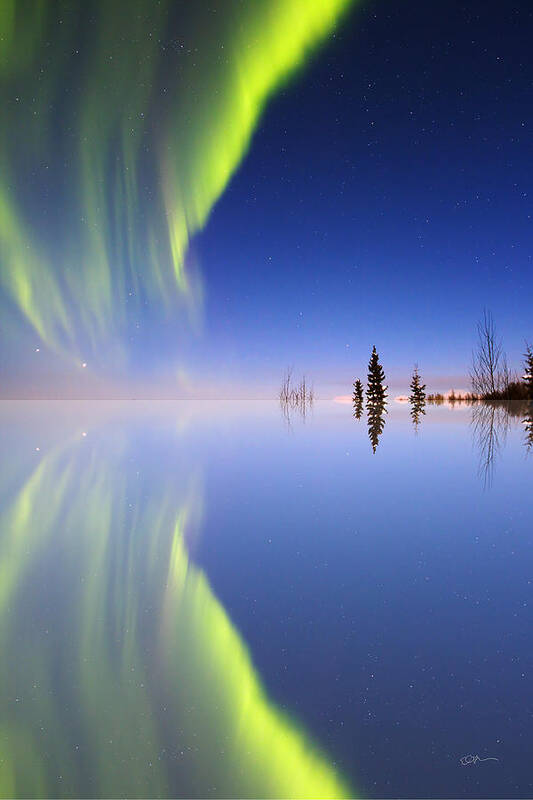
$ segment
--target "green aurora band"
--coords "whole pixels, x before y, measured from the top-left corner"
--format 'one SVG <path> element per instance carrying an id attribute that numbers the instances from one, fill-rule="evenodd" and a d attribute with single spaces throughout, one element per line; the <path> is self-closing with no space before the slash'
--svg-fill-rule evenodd
<path id="1" fill-rule="evenodd" d="M 307 57 L 332 31 L 353 0 L 225 0 L 188 3 L 146 0 L 1 0 L 0 13 L 0 277 L 16 327 L 23 318 L 50 348 L 79 363 L 106 350 L 113 366 L 127 354 L 128 331 L 137 308 L 147 304 L 191 326 L 201 306 L 202 286 L 189 251 L 190 239 L 204 227 L 213 208 L 241 162 L 269 97 L 303 65 Z"/>
<path id="2" fill-rule="evenodd" d="M 128 465 L 135 454 L 127 429 L 118 431 L 111 445 L 105 425 L 101 430 L 73 431 L 68 442 L 51 446 L 28 474 L 19 463 L 17 485 L 1 486 L 4 511 L 0 519 L 0 797 L 150 797 L 181 796 L 334 798 L 354 796 L 333 766 L 302 728 L 268 699 L 245 644 L 211 587 L 205 574 L 189 560 L 187 546 L 201 511 L 201 482 L 182 456 L 170 477 L 162 472 L 148 487 Z"/>

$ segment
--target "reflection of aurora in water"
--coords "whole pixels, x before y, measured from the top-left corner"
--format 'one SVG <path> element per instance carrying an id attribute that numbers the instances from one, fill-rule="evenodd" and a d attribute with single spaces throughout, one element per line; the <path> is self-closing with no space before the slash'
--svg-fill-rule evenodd
<path id="1" fill-rule="evenodd" d="M 39 465 L 12 495 L 0 522 L 0 665 L 2 681 L 0 740 L 0 796 L 204 796 L 339 797 L 350 793 L 327 760 L 290 718 L 268 701 L 242 639 L 212 591 L 205 575 L 188 560 L 185 535 L 199 502 L 199 489 L 191 478 L 161 475 L 148 487 L 131 466 L 131 449 L 126 438 L 119 445 L 91 433 L 45 455 Z"/>

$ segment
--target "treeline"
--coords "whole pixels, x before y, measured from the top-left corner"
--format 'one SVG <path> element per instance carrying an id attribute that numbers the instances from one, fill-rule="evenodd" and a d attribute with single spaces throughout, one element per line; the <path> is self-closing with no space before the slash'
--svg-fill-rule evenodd
<path id="1" fill-rule="evenodd" d="M 426 393 L 426 386 L 423 382 L 417 364 L 411 376 L 409 400 L 411 417 L 416 428 L 425 412 L 426 403 L 434 405 L 465 403 L 505 408 L 511 415 L 526 415 L 524 422 L 529 438 L 529 444 L 533 447 L 533 348 L 526 342 L 523 375 L 513 374 L 508 366 L 507 359 L 496 333 L 492 316 L 489 311 L 485 311 L 477 326 L 478 339 L 476 348 L 473 352 L 470 374 L 471 382 L 471 391 L 463 394 L 452 391 L 446 395 L 439 393 Z M 359 421 L 366 407 L 369 437 L 374 453 L 385 425 L 385 415 L 387 411 L 387 386 L 385 382 L 385 373 L 379 359 L 379 355 L 374 345 L 369 361 L 366 387 L 358 377 L 353 383 L 352 405 L 354 417 Z M 314 389 L 308 385 L 305 376 L 298 382 L 294 382 L 292 369 L 288 369 L 282 381 L 279 397 L 284 413 L 296 407 L 305 417 L 306 409 L 313 405 Z"/>
<path id="2" fill-rule="evenodd" d="M 432 393 L 428 394 L 427 399 L 428 403 L 434 405 L 441 405 L 447 402 L 452 404 L 457 403 L 474 403 L 479 402 L 480 397 L 472 393 L 460 394 L 462 393 L 457 393 L 452 389 L 448 396 L 441 393 Z"/>
<path id="3" fill-rule="evenodd" d="M 508 408 L 523 406 L 533 406 L 533 348 L 526 342 L 525 348 L 523 372 L 522 376 L 512 372 L 508 366 L 507 358 L 502 345 L 502 340 L 497 336 L 491 312 L 485 310 L 481 319 L 477 325 L 477 343 L 472 355 L 472 362 L 470 370 L 471 391 L 466 393 L 457 393 L 453 390 L 446 395 L 439 393 L 431 393 L 427 395 L 427 403 L 434 405 L 465 403 L 473 404 L 481 402 L 488 405 L 504 406 Z"/>
<path id="4" fill-rule="evenodd" d="M 354 381 L 352 398 L 353 416 L 359 420 L 363 412 L 363 406 L 366 404 L 368 432 L 374 454 L 375 453 L 385 426 L 385 415 L 387 411 L 387 391 L 388 387 L 385 383 L 385 374 L 379 359 L 379 355 L 374 345 L 370 358 L 368 367 L 366 392 L 362 382 L 359 378 Z M 426 387 L 422 382 L 417 366 L 415 366 L 410 385 L 411 393 L 409 397 L 411 405 L 411 416 L 416 427 L 420 420 L 420 416 L 425 414 L 426 395 L 425 391 Z"/>
<path id="5" fill-rule="evenodd" d="M 464 403 L 503 407 L 512 415 L 525 415 L 524 423 L 528 437 L 528 444 L 533 445 L 533 348 L 526 342 L 523 373 L 521 377 L 511 372 L 501 343 L 496 334 L 492 315 L 486 310 L 477 326 L 478 337 L 477 346 L 472 355 L 471 377 L 471 392 L 457 394 L 453 389 L 449 394 L 435 393 L 426 394 L 426 389 L 416 364 L 411 378 L 409 399 L 411 416 L 416 429 L 424 412 L 426 403 L 435 405 Z M 358 377 L 354 382 L 352 398 L 353 416 L 359 420 L 362 415 L 366 396 L 369 435 L 374 453 L 385 425 L 387 389 L 385 376 L 375 345 L 369 361 L 366 392 L 362 382 Z"/>

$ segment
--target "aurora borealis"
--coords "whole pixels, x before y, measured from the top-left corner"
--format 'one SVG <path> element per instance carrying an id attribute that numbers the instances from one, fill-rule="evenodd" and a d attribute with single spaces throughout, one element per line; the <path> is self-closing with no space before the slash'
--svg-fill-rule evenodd
<path id="1" fill-rule="evenodd" d="M 113 368 L 128 358 L 128 343 L 139 309 L 150 302 L 154 314 L 183 320 L 185 330 L 201 311 L 202 281 L 188 256 L 190 240 L 203 228 L 213 208 L 241 162 L 268 98 L 283 84 L 337 25 L 350 0 L 257 0 L 250 4 L 229 0 L 219 4 L 96 0 L 87 3 L 5 0 L 0 10 L 0 72 L 3 115 L 0 137 L 0 275 L 5 294 L 4 301 L 15 329 L 23 317 L 44 345 L 78 364 L 86 361 Z"/>
<path id="2" fill-rule="evenodd" d="M 127 374 L 135 360 L 135 334 L 143 315 L 168 322 L 179 344 L 196 328 L 203 312 L 203 281 L 190 246 L 241 163 L 268 100 L 297 71 L 340 22 L 350 0 L 258 0 L 254 2 L 190 3 L 153 0 L 68 2 L 10 0 L 0 5 L 0 83 L 3 113 L 0 135 L 0 270 L 3 343 L 31 342 L 33 354 L 51 354 L 67 373 Z M 15 483 L 2 472 L 0 483 L 0 669 L 4 686 L 0 711 L 0 796 L 164 796 L 200 794 L 345 797 L 353 794 L 330 758 L 292 713 L 270 700 L 247 646 L 200 568 L 190 562 L 186 540 L 203 499 L 198 465 L 176 459 L 172 469 L 146 485 L 130 467 L 135 430 L 81 429 L 78 423 L 43 453 L 35 446 L 29 461 L 17 462 Z"/>
<path id="3" fill-rule="evenodd" d="M 388 0 L 0 0 L 0 800 L 15 798 L 302 798 L 533 798 L 531 682 L 533 377 L 532 0 L 454 0 L 448 3 Z"/>
<path id="4" fill-rule="evenodd" d="M 395 383 L 402 380 L 417 359 L 442 385 L 464 386 L 475 320 L 483 306 L 491 308 L 516 359 L 521 351 L 528 320 L 527 278 L 531 263 L 528 228 L 531 211 L 526 176 L 530 157 L 527 52 L 531 23 L 528 8 L 503 9 L 491 3 L 458 4 L 441 13 L 416 0 L 402 10 L 390 0 L 308 2 L 284 0 L 136 3 L 3 2 L 0 21 L 0 321 L 1 390 L 11 396 L 91 396 L 96 378 L 119 395 L 202 393 L 214 382 L 223 385 L 225 394 L 269 394 L 291 362 L 337 394 L 377 340 Z M 377 275 L 381 282 L 379 303 L 374 294 Z M 133 385 L 121 391 L 111 380 Z"/>

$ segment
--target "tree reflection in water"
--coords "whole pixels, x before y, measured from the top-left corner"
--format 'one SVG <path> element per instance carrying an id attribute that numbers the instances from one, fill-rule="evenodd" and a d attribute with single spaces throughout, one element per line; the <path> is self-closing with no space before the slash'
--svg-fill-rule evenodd
<path id="1" fill-rule="evenodd" d="M 478 472 L 483 481 L 485 487 L 489 488 L 493 483 L 495 458 L 499 455 L 504 444 L 510 427 L 510 416 L 507 408 L 481 403 L 472 407 L 472 426 L 474 441 L 478 451 Z"/>

